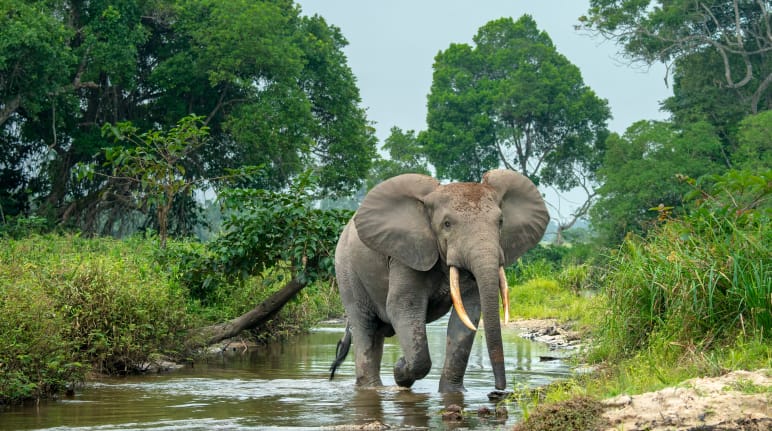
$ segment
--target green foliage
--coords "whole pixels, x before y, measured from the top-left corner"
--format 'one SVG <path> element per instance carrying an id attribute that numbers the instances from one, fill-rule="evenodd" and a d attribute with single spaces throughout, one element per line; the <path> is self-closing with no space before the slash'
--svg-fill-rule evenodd
<path id="1" fill-rule="evenodd" d="M 675 62 L 676 90 L 675 103 L 682 104 L 681 108 L 701 111 L 711 118 L 721 122 L 718 112 L 728 112 L 720 105 L 724 100 L 731 106 L 743 106 L 746 113 L 756 113 L 770 108 L 769 87 L 772 75 L 772 64 L 769 60 L 772 35 L 768 30 L 771 24 L 768 2 L 712 0 L 693 1 L 689 0 L 662 1 L 648 0 L 591 0 L 588 16 L 579 18 L 589 29 L 618 42 L 630 58 L 651 63 L 658 62 Z M 703 94 L 703 89 L 725 97 L 705 97 L 698 101 Z M 679 95 L 678 89 L 682 84 L 690 87 Z"/>
<path id="2" fill-rule="evenodd" d="M 155 263 L 154 250 L 151 242 L 139 239 L 123 242 L 105 239 L 85 239 L 75 236 L 31 236 L 22 240 L 0 239 L 0 385 L 0 401 L 7 402 L 54 396 L 73 383 L 81 381 L 89 369 L 107 373 L 126 373 L 144 369 L 159 355 L 179 355 L 189 321 L 182 292 L 170 283 L 166 270 Z"/>
<path id="3" fill-rule="evenodd" d="M 51 93 L 57 91 L 68 82 L 69 75 L 61 72 L 75 65 L 76 58 L 70 47 L 61 43 L 73 36 L 74 32 L 53 15 L 46 12 L 47 6 L 45 1 L 13 0 L 1 0 L 0 5 L 0 78 L 0 128 L 16 110 L 23 110 L 26 115 L 35 116 L 42 110 L 50 106 L 48 102 Z"/>
<path id="4" fill-rule="evenodd" d="M 608 139 L 603 165 L 597 173 L 602 184 L 597 190 L 599 198 L 591 213 L 593 226 L 606 244 L 616 244 L 628 233 L 643 234 L 654 225 L 659 214 L 651 209 L 662 205 L 673 208 L 673 214 L 681 214 L 683 205 L 682 198 L 689 186 L 678 180 L 677 175 L 697 177 L 707 174 L 723 172 L 724 166 L 717 161 L 722 157 L 721 144 L 712 127 L 708 123 L 700 122 L 681 127 L 668 122 L 640 121 L 629 127 L 623 136 L 612 134 Z"/>
<path id="5" fill-rule="evenodd" d="M 0 238 L 9 237 L 17 239 L 22 238 L 29 235 L 46 233 L 52 230 L 49 220 L 42 217 L 34 216 L 27 217 L 19 216 L 17 217 L 8 217 L 2 222 L 0 222 Z"/>
<path id="6" fill-rule="evenodd" d="M 475 47 L 464 44 L 453 44 L 435 57 L 432 88 L 428 97 L 427 130 L 420 137 L 429 161 L 436 167 L 438 177 L 466 181 L 479 181 L 483 173 L 502 164 L 509 169 L 517 170 L 540 184 L 557 186 L 560 190 L 568 190 L 578 185 L 582 179 L 575 173 L 577 169 L 587 176 L 591 176 L 598 163 L 610 113 L 606 102 L 585 85 L 578 69 L 559 53 L 546 33 L 538 29 L 532 17 L 526 15 L 515 21 L 510 18 L 494 20 L 481 27 L 474 39 Z"/>
<path id="7" fill-rule="evenodd" d="M 67 337 L 68 321 L 57 309 L 58 305 L 31 276 L 25 276 L 26 270 L 23 266 L 10 267 L 7 257 L 4 252 L 0 269 L 0 405 L 21 400 L 45 397 L 62 392 L 70 385 L 83 380 L 86 367 L 80 363 L 75 342 Z"/>
<path id="8" fill-rule="evenodd" d="M 593 296 L 579 295 L 553 278 L 533 278 L 526 282 L 519 284 L 513 283 L 512 276 L 508 274 L 510 289 L 509 295 L 510 299 L 510 315 L 516 318 L 533 319 L 554 318 L 564 322 L 570 321 L 577 322 L 583 327 L 591 326 L 592 322 L 593 310 L 599 307 L 598 303 L 599 299 Z"/>
<path id="9" fill-rule="evenodd" d="M 115 194 L 114 181 L 74 181 L 72 173 L 77 163 L 101 163 L 105 141 L 99 132 L 103 125 L 129 122 L 139 130 L 171 130 L 179 120 L 194 113 L 202 115 L 211 135 L 197 150 L 199 159 L 185 164 L 184 178 L 216 178 L 241 167 L 263 165 L 269 175 L 243 181 L 242 186 L 280 190 L 306 169 L 314 169 L 321 176 L 317 186 L 328 195 L 344 194 L 361 186 L 376 152 L 374 132 L 365 115 L 355 80 L 342 50 L 347 43 L 339 30 L 319 17 L 302 16 L 300 8 L 291 1 L 171 0 L 106 2 L 3 0 L 0 4 L 0 77 L 0 116 L 0 207 L 5 214 L 29 216 L 31 210 L 52 220 L 77 226 L 87 233 L 112 232 L 128 224 L 120 215 L 137 218 L 138 210 L 127 211 L 123 193 Z M 163 207 L 165 203 L 140 207 L 143 215 Z M 126 151 L 139 144 L 123 140 Z"/>
<path id="10" fill-rule="evenodd" d="M 218 284 L 231 282 L 238 279 L 261 273 L 269 268 L 284 269 L 303 283 L 331 277 L 334 271 L 333 253 L 341 230 L 351 215 L 351 211 L 335 210 L 322 210 L 314 208 L 311 192 L 313 181 L 307 174 L 293 184 L 288 191 L 283 193 L 260 190 L 237 189 L 225 191 L 222 195 L 222 204 L 227 215 L 224 224 L 224 232 L 208 244 L 201 253 L 185 258 L 187 263 L 182 275 L 193 296 L 205 301 L 211 300 L 210 296 Z"/>
<path id="11" fill-rule="evenodd" d="M 735 169 L 742 169 L 760 171 L 767 169 L 772 165 L 772 125 L 772 110 L 768 110 L 755 115 L 748 116 L 739 123 L 738 140 L 738 148 L 732 155 L 732 163 Z"/>
<path id="12" fill-rule="evenodd" d="M 599 330 L 599 355 L 612 360 L 628 357 L 648 349 L 668 351 L 679 345 L 678 351 L 713 351 L 730 344 L 739 337 L 759 337 L 767 342 L 772 334 L 772 264 L 771 257 L 772 223 L 772 170 L 759 174 L 734 170 L 722 176 L 707 177 L 699 181 L 688 180 L 695 187 L 691 197 L 695 200 L 689 213 L 677 219 L 668 220 L 646 238 L 630 235 L 619 250 L 609 258 L 608 272 L 602 275 L 603 291 L 610 304 Z"/>
<path id="13" fill-rule="evenodd" d="M 397 127 L 392 127 L 390 136 L 386 140 L 383 145 L 383 149 L 389 152 L 389 159 L 383 159 L 379 158 L 374 161 L 371 172 L 367 180 L 367 186 L 368 190 L 386 179 L 405 173 L 418 173 L 427 175 L 431 175 L 429 170 L 419 142 L 414 130 L 403 131 Z"/>
<path id="14" fill-rule="evenodd" d="M 108 187 L 112 189 L 114 194 L 126 194 L 126 201 L 134 201 L 134 208 L 155 208 L 159 231 L 161 248 L 165 247 L 168 229 L 170 212 L 176 199 L 181 199 L 191 193 L 195 184 L 204 180 L 187 175 L 186 164 L 189 168 L 195 159 L 196 153 L 209 136 L 209 129 L 203 123 L 203 117 L 191 115 L 180 120 L 177 125 L 168 131 L 151 131 L 139 133 L 138 129 L 129 122 L 115 124 L 105 124 L 102 129 L 103 135 L 110 135 L 115 141 L 129 146 L 107 147 L 103 149 L 106 167 L 112 168 L 110 174 L 95 172 L 108 179 Z M 93 178 L 94 171 L 83 165 L 80 173 Z"/>

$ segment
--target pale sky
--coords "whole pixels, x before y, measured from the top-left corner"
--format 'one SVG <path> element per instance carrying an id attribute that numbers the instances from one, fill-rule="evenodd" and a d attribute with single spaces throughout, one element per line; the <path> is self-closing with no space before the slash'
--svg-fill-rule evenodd
<path id="1" fill-rule="evenodd" d="M 389 136 L 389 130 L 394 126 L 418 132 L 426 128 L 426 99 L 431 87 L 434 57 L 439 51 L 447 49 L 451 43 L 473 44 L 472 38 L 485 23 L 503 17 L 512 17 L 515 21 L 524 14 L 532 15 L 539 29 L 547 32 L 560 53 L 580 69 L 584 82 L 600 97 L 608 100 L 613 117 L 609 124 L 610 130 L 620 133 L 637 120 L 665 119 L 666 115 L 659 111 L 660 103 L 673 93 L 665 84 L 665 66 L 659 65 L 650 68 L 639 65 L 629 65 L 618 53 L 619 49 L 613 42 L 591 37 L 584 32 L 575 30 L 579 17 L 586 14 L 590 2 L 586 0 L 384 0 L 379 1 L 347 0 L 296 0 L 306 15 L 320 14 L 330 24 L 340 28 L 349 44 L 344 50 L 357 81 L 363 105 L 381 143 Z M 569 196 L 567 200 L 550 197 L 550 191 L 544 190 L 552 204 L 553 217 L 564 217 L 578 204 Z"/>
<path id="2" fill-rule="evenodd" d="M 600 97 L 608 100 L 613 117 L 609 124 L 610 130 L 622 133 L 634 122 L 643 119 L 664 119 L 666 115 L 659 111 L 660 102 L 673 93 L 665 84 L 665 68 L 661 64 L 650 68 L 639 65 L 629 65 L 617 54 L 619 49 L 615 44 L 573 29 L 580 16 L 586 14 L 590 2 L 583 0 L 388 0 L 375 1 L 351 0 L 296 0 L 306 15 L 320 14 L 330 24 L 340 28 L 349 43 L 344 50 L 356 79 L 368 118 L 374 122 L 381 144 L 393 126 L 417 132 L 426 128 L 426 98 L 432 82 L 432 67 L 435 55 L 453 43 L 473 44 L 472 38 L 485 23 L 503 17 L 511 17 L 516 20 L 524 14 L 531 14 L 539 29 L 547 32 L 558 50 L 580 69 L 585 83 Z"/>

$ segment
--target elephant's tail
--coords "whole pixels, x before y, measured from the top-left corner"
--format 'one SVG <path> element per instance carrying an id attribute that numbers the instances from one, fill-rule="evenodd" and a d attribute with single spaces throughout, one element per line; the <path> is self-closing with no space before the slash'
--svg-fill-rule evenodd
<path id="1" fill-rule="evenodd" d="M 336 369 L 342 364 L 348 354 L 351 345 L 352 337 L 350 326 L 347 320 L 347 322 L 344 335 L 342 339 L 338 341 L 336 349 L 336 357 L 330 368 L 330 380 L 333 380 L 335 373 Z"/>

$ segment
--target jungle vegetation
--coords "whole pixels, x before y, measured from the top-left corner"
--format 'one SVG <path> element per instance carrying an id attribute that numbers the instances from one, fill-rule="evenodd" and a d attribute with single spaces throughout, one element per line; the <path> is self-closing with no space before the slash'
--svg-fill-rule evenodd
<path id="1" fill-rule="evenodd" d="M 606 386 L 583 382 L 583 393 L 600 396 L 675 382 L 688 375 L 772 364 L 772 222 L 772 71 L 769 3 L 761 1 L 674 1 L 592 0 L 586 15 L 577 19 L 582 31 L 617 42 L 630 62 L 667 62 L 674 92 L 662 105 L 671 118 L 660 122 L 642 118 L 622 133 L 609 132 L 606 122 L 613 114 L 530 16 L 491 20 L 465 43 L 454 43 L 436 55 L 425 130 L 403 130 L 396 124 L 380 149 L 343 50 L 347 42 L 340 30 L 319 16 L 307 16 L 290 0 L 152 0 L 100 1 L 0 0 L 0 404 L 54 396 L 83 380 L 89 371 L 117 374 L 139 372 L 163 358 L 194 361 L 196 348 L 246 329 L 256 339 L 282 337 L 342 312 L 333 277 L 333 255 L 338 233 L 367 189 L 385 178 L 405 172 L 434 173 L 439 179 L 478 181 L 482 172 L 498 167 L 523 171 L 541 185 L 564 191 L 582 187 L 588 200 L 548 238 L 507 271 L 513 284 L 513 313 L 575 321 L 597 341 L 586 359 L 607 365 Z"/>

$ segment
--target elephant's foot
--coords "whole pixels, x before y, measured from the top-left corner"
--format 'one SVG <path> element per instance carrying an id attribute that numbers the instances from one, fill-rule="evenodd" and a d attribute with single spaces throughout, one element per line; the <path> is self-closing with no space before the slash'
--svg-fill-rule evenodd
<path id="1" fill-rule="evenodd" d="M 356 380 L 356 386 L 360 388 L 369 388 L 382 387 L 383 384 L 379 376 L 368 377 L 364 376 L 359 376 Z"/>
<path id="2" fill-rule="evenodd" d="M 450 378 L 443 374 L 440 379 L 438 392 L 443 393 L 452 393 L 467 392 L 463 384 L 463 375 L 459 378 Z"/>
<path id="3" fill-rule="evenodd" d="M 405 358 L 401 357 L 394 366 L 394 372 L 395 382 L 402 387 L 411 387 L 415 381 L 421 379 L 427 375 L 431 368 L 431 361 L 424 361 L 419 365 L 409 366 Z"/>

